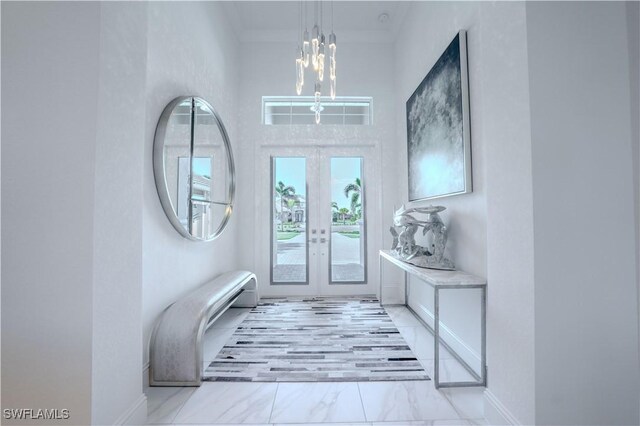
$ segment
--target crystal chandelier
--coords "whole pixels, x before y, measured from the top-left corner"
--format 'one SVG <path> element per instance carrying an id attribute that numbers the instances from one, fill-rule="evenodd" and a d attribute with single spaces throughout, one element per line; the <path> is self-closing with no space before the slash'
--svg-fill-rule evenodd
<path id="1" fill-rule="evenodd" d="M 314 105 L 312 109 L 315 113 L 315 123 L 320 124 L 321 100 L 321 94 L 322 84 L 325 79 L 325 58 L 327 53 L 325 45 L 326 39 L 323 30 L 323 6 L 322 1 L 314 1 L 314 25 L 311 32 L 311 40 L 307 25 L 307 2 L 301 1 L 299 5 L 299 31 L 300 41 L 296 50 L 296 94 L 301 95 L 304 84 L 306 70 L 311 64 L 312 76 L 315 80 L 314 89 Z M 333 31 L 333 0 L 331 6 L 331 32 L 328 39 L 329 71 L 329 84 L 330 96 L 332 100 L 336 98 L 336 37 Z M 302 31 L 304 14 L 304 31 Z M 318 15 L 320 19 L 320 25 L 318 25 Z"/>

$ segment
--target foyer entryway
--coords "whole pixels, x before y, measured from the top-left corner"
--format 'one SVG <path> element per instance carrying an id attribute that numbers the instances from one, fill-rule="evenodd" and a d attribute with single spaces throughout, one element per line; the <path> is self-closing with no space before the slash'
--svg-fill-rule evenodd
<path id="1" fill-rule="evenodd" d="M 387 381 L 272 383 L 204 382 L 199 388 L 187 387 L 154 387 L 146 389 L 149 412 L 149 424 L 245 424 L 267 426 L 286 424 L 321 424 L 336 426 L 347 423 L 360 426 L 383 425 L 405 426 L 414 425 L 485 425 L 482 388 L 435 389 L 432 380 L 414 380 L 410 381 Z M 385 307 L 386 312 L 429 376 L 433 376 L 433 336 L 404 306 Z M 249 316 L 250 309 L 234 308 L 228 310 L 205 334 L 203 356 L 205 366 L 211 364 L 241 323 Z M 443 380 L 471 380 L 470 374 L 441 346 Z"/>

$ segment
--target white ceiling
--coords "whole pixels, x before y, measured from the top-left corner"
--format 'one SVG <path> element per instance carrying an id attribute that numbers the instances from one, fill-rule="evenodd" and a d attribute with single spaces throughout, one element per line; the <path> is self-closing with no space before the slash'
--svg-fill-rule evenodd
<path id="1" fill-rule="evenodd" d="M 392 42 L 403 20 L 409 2 L 396 1 L 322 1 L 324 20 L 325 35 L 330 32 L 331 24 L 331 6 L 333 2 L 334 29 L 339 41 L 353 41 Z M 290 41 L 298 32 L 301 1 L 230 1 L 225 3 L 225 8 L 239 39 L 244 42 L 265 41 Z M 302 8 L 306 5 L 308 17 L 307 21 L 309 32 L 313 26 L 315 1 L 303 2 Z M 388 20 L 380 23 L 379 16 L 384 13 L 388 14 Z"/>

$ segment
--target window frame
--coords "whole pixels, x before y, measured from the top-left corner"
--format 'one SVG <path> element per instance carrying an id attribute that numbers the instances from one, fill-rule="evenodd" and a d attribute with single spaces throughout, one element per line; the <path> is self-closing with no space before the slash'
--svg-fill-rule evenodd
<path id="1" fill-rule="evenodd" d="M 294 113 L 293 108 L 302 106 L 311 108 L 314 103 L 314 96 L 263 96 L 261 110 L 261 124 L 270 126 L 274 125 L 277 126 L 286 125 L 290 126 L 309 125 L 316 125 L 312 119 L 312 123 L 294 123 L 294 117 L 314 117 L 314 112 L 310 110 L 308 114 Z M 325 107 L 342 107 L 342 113 L 325 113 L 324 116 L 338 117 L 342 117 L 342 123 L 319 123 L 326 125 L 345 125 L 368 126 L 373 124 L 373 97 L 351 96 L 344 96 L 342 97 L 336 97 L 334 101 L 329 97 L 321 97 L 321 104 Z M 267 108 L 273 106 L 289 107 L 288 113 L 270 113 L 269 117 L 289 117 L 288 123 L 281 123 L 267 122 Z M 347 112 L 347 108 L 350 107 L 363 107 L 367 108 L 367 113 L 357 114 Z M 363 117 L 362 123 L 346 123 L 347 117 Z M 268 105 L 270 104 L 281 104 L 279 105 Z"/>

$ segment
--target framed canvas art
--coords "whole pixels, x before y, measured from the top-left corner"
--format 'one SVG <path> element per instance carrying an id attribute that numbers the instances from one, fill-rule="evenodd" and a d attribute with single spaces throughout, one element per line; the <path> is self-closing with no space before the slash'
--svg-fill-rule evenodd
<path id="1" fill-rule="evenodd" d="M 406 103 L 407 124 L 409 200 L 414 201 L 468 193 L 472 191 L 469 101 L 466 38 L 466 31 L 461 30 L 439 58 Z"/>

